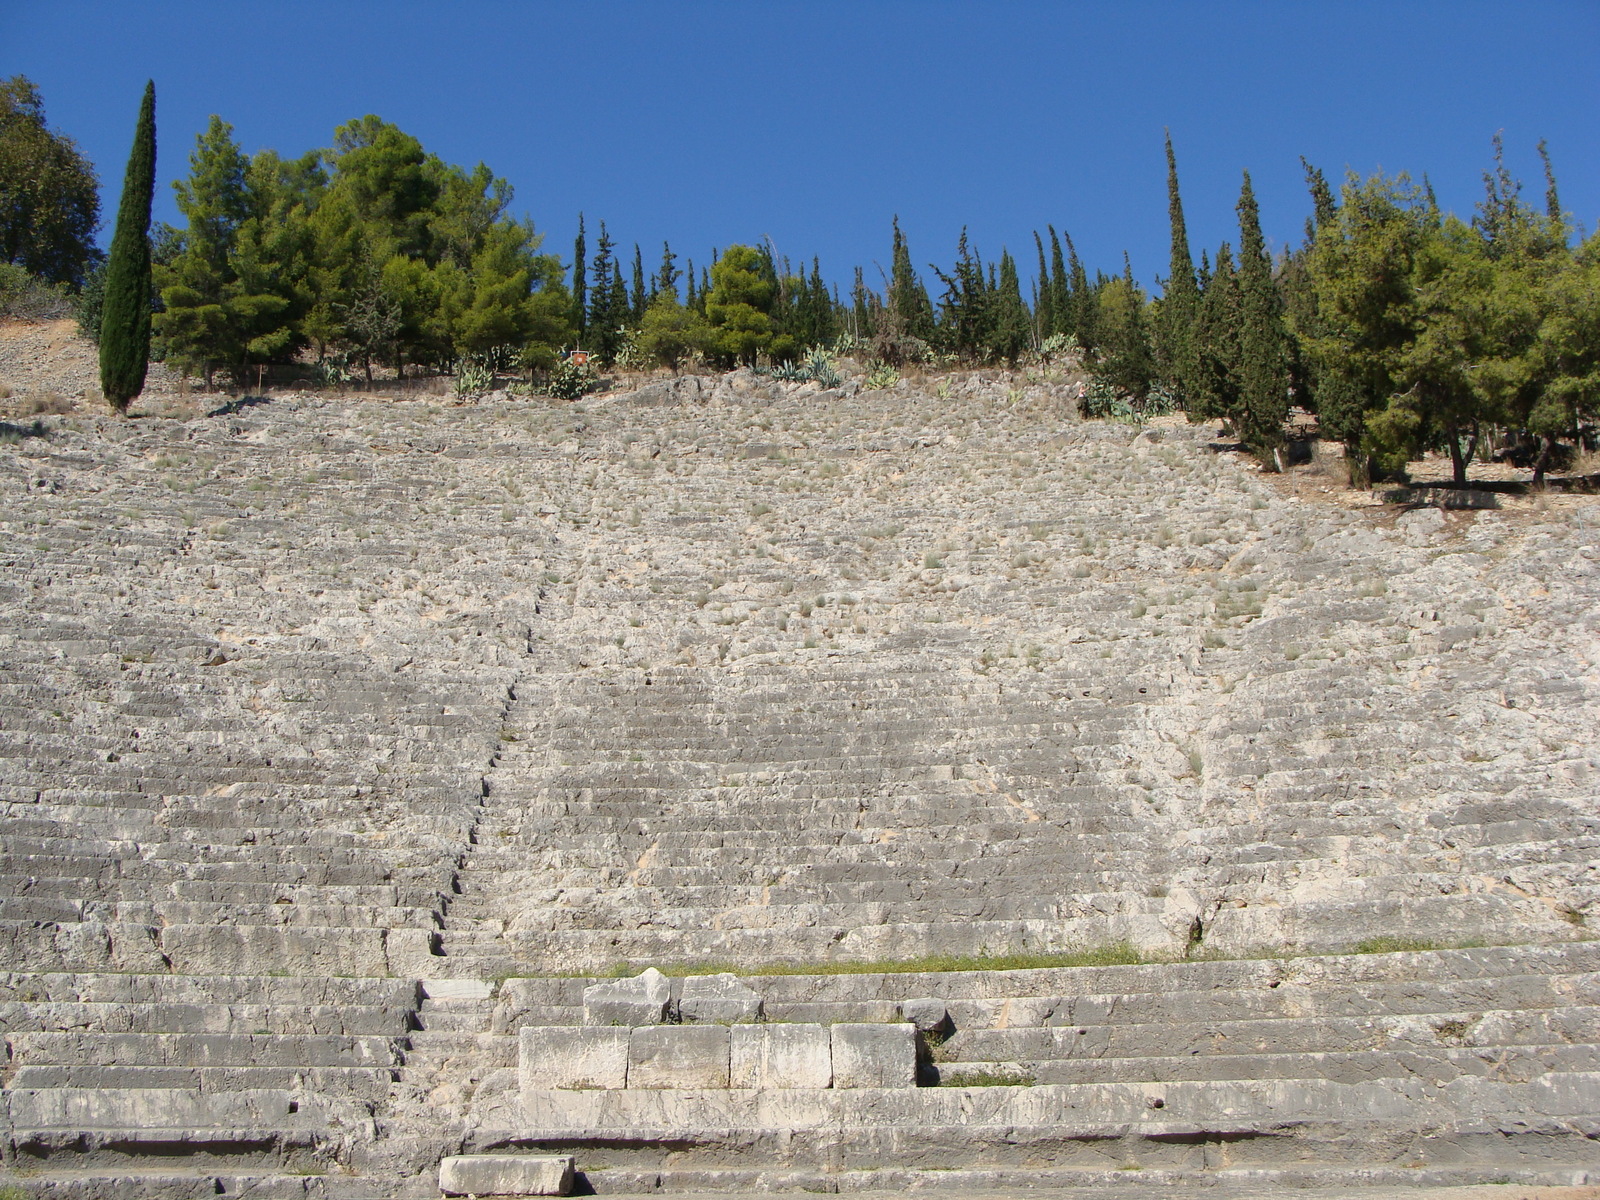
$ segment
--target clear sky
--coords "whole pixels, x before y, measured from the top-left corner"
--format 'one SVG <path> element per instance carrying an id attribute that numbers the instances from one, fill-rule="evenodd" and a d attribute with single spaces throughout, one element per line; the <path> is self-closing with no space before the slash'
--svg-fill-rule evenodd
<path id="1" fill-rule="evenodd" d="M 1536 201 L 1544 192 L 1535 145 L 1548 138 L 1565 206 L 1589 230 L 1600 220 L 1600 2 L 1531 0 L 1020 3 L 923 0 L 524 3 L 304 0 L 0 0 L 0 76 L 25 73 L 42 88 L 49 122 L 75 138 L 99 170 L 110 224 L 144 80 L 156 80 L 160 155 L 157 218 L 178 222 L 170 188 L 212 112 L 230 122 L 246 152 L 269 146 L 289 157 L 331 143 L 335 125 L 370 111 L 400 126 L 445 160 L 470 166 L 482 160 L 516 187 L 515 207 L 550 235 L 545 246 L 569 258 L 579 210 L 655 262 L 663 239 L 704 266 L 713 247 L 768 237 L 792 259 L 820 256 L 825 277 L 847 284 L 853 265 L 888 267 L 891 217 L 898 212 L 918 266 L 950 263 L 963 224 L 987 259 L 1007 244 L 1030 274 L 1033 230 L 1052 223 L 1071 232 L 1089 268 L 1119 271 L 1125 249 L 1144 282 L 1166 272 L 1168 235 L 1161 132 L 1172 129 L 1193 250 L 1237 237 L 1234 209 L 1242 170 L 1250 170 L 1273 243 L 1298 240 L 1309 208 L 1298 158 L 1303 154 L 1337 180 L 1346 170 L 1427 173 L 1444 204 L 1466 216 L 1479 197 L 1495 131 L 1504 130 L 1508 163 Z"/>

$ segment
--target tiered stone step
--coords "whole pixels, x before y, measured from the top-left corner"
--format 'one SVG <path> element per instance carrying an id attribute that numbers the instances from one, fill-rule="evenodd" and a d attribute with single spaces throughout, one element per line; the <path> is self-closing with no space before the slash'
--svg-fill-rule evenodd
<path id="1" fill-rule="evenodd" d="M 119 1170 L 159 1156 L 225 1156 L 266 1168 L 331 1166 L 347 1148 L 347 1139 L 370 1137 L 374 1112 L 388 1097 L 402 1062 L 419 997 L 414 981 L 352 978 L 14 973 L 0 977 L 0 1019 L 8 1055 L 4 1091 L 11 1153 L 31 1156 L 71 1147 L 74 1169 L 114 1166 Z"/>
<path id="2" fill-rule="evenodd" d="M 986 972 L 746 976 L 772 1021 L 893 1021 L 914 997 L 939 997 L 955 1031 L 931 1051 L 943 1085 L 905 1092 L 743 1093 L 688 1092 L 534 1093 L 518 1143 L 531 1151 L 575 1153 L 590 1185 L 600 1192 L 787 1189 L 872 1190 L 890 1177 L 906 1188 L 1105 1186 L 1110 1172 L 1139 1170 L 1175 1184 L 1235 1180 L 1275 1186 L 1472 1183 L 1492 1177 L 1555 1184 L 1587 1180 L 1600 1090 L 1600 948 L 1585 944 L 1267 960 L 1242 960 Z M 578 1024 L 585 979 L 513 979 L 500 986 L 493 1026 L 503 1042 L 521 1024 Z"/>

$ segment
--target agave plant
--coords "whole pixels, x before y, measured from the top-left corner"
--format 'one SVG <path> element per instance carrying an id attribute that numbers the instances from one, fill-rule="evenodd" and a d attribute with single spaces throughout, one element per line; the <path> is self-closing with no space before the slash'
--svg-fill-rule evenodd
<path id="1" fill-rule="evenodd" d="M 816 347 L 812 351 L 804 368 L 810 379 L 814 380 L 825 389 L 833 389 L 841 386 L 842 380 L 830 355 L 820 347 Z"/>
<path id="2" fill-rule="evenodd" d="M 893 388 L 900 380 L 900 375 L 897 369 L 887 363 L 876 361 L 869 365 L 867 376 L 863 383 L 864 390 L 887 390 Z"/>

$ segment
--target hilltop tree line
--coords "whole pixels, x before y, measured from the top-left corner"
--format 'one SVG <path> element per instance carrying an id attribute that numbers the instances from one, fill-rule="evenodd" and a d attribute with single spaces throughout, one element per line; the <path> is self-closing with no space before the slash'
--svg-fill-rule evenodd
<path id="1" fill-rule="evenodd" d="M 1547 153 L 1543 203 L 1529 203 L 1505 166 L 1498 138 L 1482 201 L 1468 220 L 1442 212 L 1430 187 L 1399 176 L 1348 177 L 1337 191 L 1315 167 L 1302 162 L 1312 211 L 1299 245 L 1269 254 L 1248 172 L 1237 200 L 1238 239 L 1191 255 L 1171 138 L 1166 145 L 1171 253 L 1158 298 L 1146 294 L 1125 257 L 1119 273 L 1088 272 L 1068 232 L 1049 226 L 1034 235 L 1031 285 L 1008 249 L 986 262 L 963 229 L 951 265 L 919 267 L 897 219 L 890 223 L 890 270 L 871 283 L 859 267 L 847 294 L 826 284 L 818 259 L 794 264 L 770 243 L 728 245 L 698 269 L 666 245 L 649 256 L 581 216 L 570 258 L 551 253 L 530 220 L 512 214 L 512 186 L 481 163 L 470 170 L 446 163 L 396 126 L 370 115 L 337 127 L 332 145 L 289 160 L 268 149 L 247 156 L 219 116 L 197 138 L 175 193 L 183 227 L 158 226 L 149 237 L 155 353 L 190 374 L 243 381 L 267 365 L 330 361 L 357 373 L 450 371 L 474 356 L 541 376 L 572 348 L 587 348 L 602 364 L 635 368 L 796 361 L 820 346 L 901 365 L 1051 362 L 1073 355 L 1128 412 L 1180 406 L 1195 418 L 1223 420 L 1264 463 L 1278 462 L 1291 406 L 1315 415 L 1324 434 L 1344 441 L 1354 481 L 1396 470 L 1425 448 L 1450 454 L 1458 483 L 1489 437 L 1520 441 L 1541 476 L 1562 447 L 1589 438 L 1600 393 L 1600 234 L 1582 240 L 1561 207 Z M 38 90 L 20 76 L 0 86 L 0 250 L 7 270 L 98 297 L 102 278 L 92 237 L 98 218 L 94 172 L 69 139 L 46 126 Z"/>

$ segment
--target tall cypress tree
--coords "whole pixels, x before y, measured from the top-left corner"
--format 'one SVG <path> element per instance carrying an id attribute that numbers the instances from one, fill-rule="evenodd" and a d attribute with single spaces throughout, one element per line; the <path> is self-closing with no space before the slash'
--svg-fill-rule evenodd
<path id="1" fill-rule="evenodd" d="M 1038 272 L 1035 290 L 1035 314 L 1037 341 L 1041 343 L 1053 333 L 1054 319 L 1053 293 L 1051 285 L 1049 270 L 1040 234 L 1035 229 L 1034 234 L 1038 260 Z"/>
<path id="2" fill-rule="evenodd" d="M 889 303 L 900 319 L 902 329 L 907 335 L 927 341 L 933 334 L 933 317 L 931 301 L 924 286 L 913 268 L 907 240 L 899 227 L 897 214 L 893 220 L 892 262 Z"/>
<path id="3" fill-rule="evenodd" d="M 632 322 L 636 326 L 641 322 L 649 299 L 646 288 L 641 249 L 636 242 L 633 266 L 633 283 L 631 299 L 631 310 Z"/>
<path id="4" fill-rule="evenodd" d="M 1085 269 L 1077 253 L 1070 235 L 1063 230 L 1062 235 L 1068 254 L 1068 262 L 1071 290 L 1069 308 L 1073 314 L 1074 325 L 1071 331 L 1075 333 L 1085 353 L 1092 353 L 1098 344 L 1098 290 L 1090 286 Z"/>
<path id="5" fill-rule="evenodd" d="M 1019 275 L 1014 258 L 1003 248 L 998 270 L 998 279 L 993 295 L 993 318 L 987 350 L 991 357 L 1004 359 L 1014 367 L 1023 350 L 1028 349 L 1031 318 L 1020 291 Z"/>
<path id="6" fill-rule="evenodd" d="M 153 288 L 148 234 L 153 196 L 156 154 L 154 81 L 148 81 L 140 108 L 105 275 L 100 352 L 100 372 L 103 395 L 116 413 L 125 414 L 131 401 L 142 392 L 148 364 L 151 330 Z"/>
<path id="7" fill-rule="evenodd" d="M 1052 313 L 1052 324 L 1049 333 L 1071 334 L 1076 335 L 1076 323 L 1071 312 L 1071 282 L 1064 264 L 1061 241 L 1052 224 L 1049 228 L 1051 245 L 1050 289 Z"/>
<path id="8" fill-rule="evenodd" d="M 1239 409 L 1237 423 L 1241 439 L 1265 465 L 1281 466 L 1279 451 L 1283 443 L 1283 426 L 1288 410 L 1289 377 L 1281 299 L 1274 284 L 1271 266 L 1260 227 L 1259 212 L 1248 173 L 1245 172 L 1238 208 L 1240 224 L 1240 260 Z"/>
<path id="9" fill-rule="evenodd" d="M 1161 303 L 1157 339 L 1158 366 L 1164 379 L 1181 397 L 1187 398 L 1193 389 L 1195 373 L 1194 330 L 1200 299 L 1197 287 L 1181 201 L 1174 150 L 1169 131 L 1165 144 L 1168 172 L 1169 217 L 1171 238 L 1169 272 Z"/>
<path id="10" fill-rule="evenodd" d="M 1234 418 L 1238 410 L 1240 307 L 1239 283 L 1230 245 L 1225 241 L 1219 249 L 1214 269 L 1210 268 L 1202 254 L 1201 273 L 1204 285 L 1196 331 L 1196 364 L 1195 393 L 1188 401 L 1190 418 L 1211 419 Z"/>
<path id="11" fill-rule="evenodd" d="M 572 322 L 576 329 L 581 344 L 588 327 L 587 278 L 588 269 L 584 218 L 580 211 L 578 230 L 575 241 L 572 273 L 572 293 L 573 301 Z"/>

